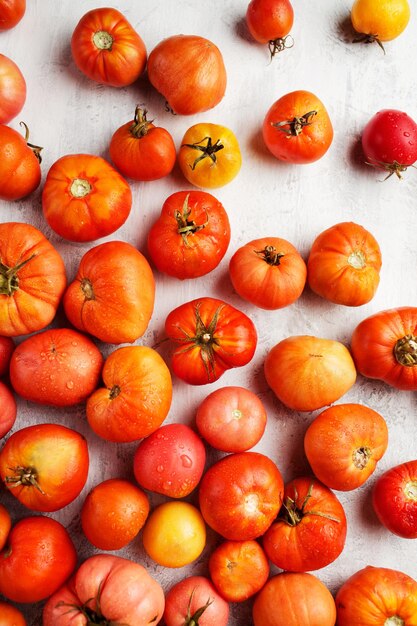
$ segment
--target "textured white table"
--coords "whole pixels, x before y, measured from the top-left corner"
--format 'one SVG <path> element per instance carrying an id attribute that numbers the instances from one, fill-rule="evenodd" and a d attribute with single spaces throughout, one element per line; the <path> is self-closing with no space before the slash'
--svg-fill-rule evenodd
<path id="1" fill-rule="evenodd" d="M 103 0 L 29 0 L 25 17 L 15 29 L 0 34 L 0 51 L 17 62 L 27 81 L 28 94 L 24 110 L 10 125 L 17 129 L 21 118 L 29 125 L 33 141 L 43 146 L 43 179 L 54 161 L 65 154 L 86 152 L 108 157 L 108 144 L 113 131 L 131 118 L 136 103 L 144 103 L 158 124 L 169 129 L 178 145 L 186 128 L 200 121 L 218 122 L 233 129 L 239 139 L 243 158 L 242 171 L 232 183 L 214 192 L 227 210 L 233 235 L 227 255 L 218 268 L 204 278 L 182 282 L 157 274 L 157 306 L 142 344 L 151 345 L 161 337 L 166 314 L 177 305 L 206 294 L 222 298 L 249 314 L 258 328 L 259 341 L 254 360 L 245 367 L 227 372 L 217 383 L 199 388 L 188 386 L 175 378 L 173 404 L 166 422 L 182 421 L 191 425 L 199 402 L 215 388 L 233 384 L 249 387 L 260 396 L 268 411 L 267 431 L 256 449 L 272 456 L 286 480 L 309 471 L 303 450 L 303 435 L 314 414 L 300 414 L 286 410 L 274 397 L 263 376 L 263 359 L 272 345 L 292 334 L 310 334 L 348 342 L 356 324 L 371 313 L 396 306 L 417 304 L 416 268 L 417 264 L 417 172 L 410 169 L 402 181 L 392 178 L 381 184 L 381 175 L 358 162 L 357 144 L 363 126 L 374 113 L 383 108 L 399 108 L 417 119 L 417 77 L 413 62 L 417 57 L 417 11 L 401 37 L 386 45 L 385 57 L 378 46 L 351 45 L 349 21 L 350 0 L 323 0 L 319 3 L 294 0 L 295 22 L 292 32 L 296 45 L 270 62 L 266 48 L 249 40 L 244 24 L 247 0 L 140 0 L 119 0 L 114 4 L 138 30 L 149 51 L 162 39 L 173 34 L 198 34 L 213 40 L 221 49 L 229 75 L 225 99 L 212 111 L 189 117 L 172 116 L 164 110 L 164 102 L 143 76 L 134 86 L 118 90 L 93 83 L 78 72 L 70 55 L 70 38 L 77 21 L 89 9 L 109 4 Z M 240 245 L 258 236 L 273 235 L 289 239 L 306 258 L 311 244 L 318 233 L 335 223 L 348 220 L 357 222 L 372 232 L 381 246 L 383 261 L 380 287 L 372 302 L 356 309 L 333 305 L 306 291 L 294 306 L 274 312 L 265 312 L 242 301 L 232 289 L 227 270 L 229 257 Z M 371 507 L 370 494 L 376 476 L 388 467 L 417 457 L 416 394 L 394 391 L 383 384 L 360 377 L 342 401 L 363 403 L 382 413 L 389 425 L 389 447 L 374 476 L 361 488 L 349 493 L 337 493 L 349 517 L 346 547 L 336 562 L 315 573 L 334 592 L 350 575 L 367 564 L 397 568 L 412 576 L 417 577 L 416 543 L 390 534 L 378 522 Z M 335 134 L 329 153 L 315 165 L 303 166 L 282 165 L 265 151 L 260 131 L 265 112 L 277 98 L 294 89 L 309 89 L 322 99 L 332 118 Z M 88 482 L 80 498 L 53 516 L 69 528 L 81 558 L 95 552 L 80 532 L 79 512 L 84 496 L 93 485 L 112 476 L 132 477 L 132 454 L 137 445 L 110 445 L 92 434 L 85 420 L 83 406 L 61 411 L 20 401 L 14 430 L 33 423 L 55 421 L 80 430 L 89 440 L 91 465 Z M 190 188 L 177 168 L 167 179 L 144 184 L 132 183 L 134 206 L 128 221 L 111 237 L 126 240 L 145 252 L 146 235 L 167 196 L 175 191 Z M 64 257 L 70 280 L 89 245 L 73 244 L 62 240 L 48 229 L 41 212 L 40 189 L 25 201 L 0 204 L 1 221 L 27 221 L 44 231 Z M 217 538 L 209 532 L 208 546 L 198 562 L 178 570 L 161 569 L 143 554 L 140 537 L 119 554 L 141 561 L 165 588 L 191 573 L 206 573 L 206 557 Z M 230 625 L 251 624 L 250 602 L 232 607 Z M 29 513 L 2 489 L 0 499 L 12 510 L 14 521 Z M 23 608 L 29 625 L 39 624 L 41 605 Z M 100 344 L 105 356 L 114 348 Z M 160 497 L 151 495 L 152 505 L 162 501 Z"/>

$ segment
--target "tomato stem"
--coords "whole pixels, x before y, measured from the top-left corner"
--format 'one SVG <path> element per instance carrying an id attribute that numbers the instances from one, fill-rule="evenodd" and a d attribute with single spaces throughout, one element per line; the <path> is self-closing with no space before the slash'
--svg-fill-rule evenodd
<path id="1" fill-rule="evenodd" d="M 41 147 L 28 142 L 29 136 L 29 129 L 25 122 L 21 121 L 19 125 L 24 126 L 25 130 L 25 140 L 29 148 L 30 147 L 31 148 L 35 155 L 39 163 L 41 163 L 42 162 L 42 158 L 40 154 L 43 148 Z"/>
<path id="2" fill-rule="evenodd" d="M 10 267 L 4 264 L 0 260 L 0 295 L 4 295 L 11 296 L 19 287 L 19 281 L 18 272 L 37 255 L 34 252 L 29 258 L 19 263 L 13 267 Z"/>
<path id="3" fill-rule="evenodd" d="M 417 502 L 417 479 L 414 479 L 408 482 L 407 482 L 404 488 L 404 492 L 407 499 L 413 501 L 413 502 Z"/>
<path id="4" fill-rule="evenodd" d="M 362 33 L 360 36 L 352 40 L 352 43 L 363 43 L 368 44 L 376 42 L 383 51 L 385 55 L 386 53 L 385 49 L 384 47 L 380 39 L 379 39 L 377 34 L 368 34 Z"/>
<path id="5" fill-rule="evenodd" d="M 185 619 L 184 626 L 198 626 L 200 618 L 208 607 L 215 599 L 209 597 L 205 605 L 202 606 L 198 609 L 191 615 L 191 606 L 192 600 L 196 590 L 196 586 L 192 591 L 190 595 L 187 607 L 187 614 Z"/>
<path id="6" fill-rule="evenodd" d="M 354 451 L 352 456 L 354 465 L 358 469 L 364 469 L 368 463 L 370 458 L 372 457 L 372 453 L 369 447 L 360 447 Z"/>
<path id="7" fill-rule="evenodd" d="M 5 479 L 6 486 L 11 489 L 16 488 L 20 486 L 28 487 L 32 486 L 36 488 L 42 495 L 46 495 L 40 486 L 37 479 L 38 477 L 37 473 L 35 469 L 31 467 L 16 466 L 7 468 L 15 474 L 12 476 L 6 476 Z"/>
<path id="8" fill-rule="evenodd" d="M 80 286 L 86 301 L 94 300 L 95 298 L 94 290 L 91 281 L 87 278 L 83 278 L 81 281 Z"/>
<path id="9" fill-rule="evenodd" d="M 268 42 L 268 47 L 271 57 L 271 61 L 276 54 L 286 49 L 292 48 L 294 45 L 294 41 L 291 35 L 286 35 L 288 36 L 273 39 Z M 286 43 L 288 39 L 290 43 Z"/>
<path id="10" fill-rule="evenodd" d="M 175 211 L 174 216 L 177 222 L 178 232 L 182 237 L 184 245 L 189 248 L 191 247 L 188 242 L 188 236 L 195 233 L 204 228 L 208 223 L 208 217 L 206 211 L 206 220 L 202 225 L 197 225 L 194 220 L 190 220 L 189 217 L 191 213 L 191 210 L 188 206 L 189 194 L 187 194 L 182 209 L 182 213 L 178 210 Z"/>
<path id="11" fill-rule="evenodd" d="M 276 266 L 280 265 L 280 259 L 285 256 L 283 253 L 277 252 L 276 248 L 272 245 L 268 245 L 262 250 L 254 250 L 255 254 L 263 258 L 266 263 L 272 266 Z"/>
<path id="12" fill-rule="evenodd" d="M 79 178 L 76 178 L 72 180 L 69 191 L 73 197 L 78 199 L 84 197 L 90 193 L 93 188 L 88 180 Z"/>
<path id="13" fill-rule="evenodd" d="M 271 125 L 281 131 L 287 134 L 288 137 L 300 135 L 304 127 L 311 125 L 313 123 L 312 118 L 317 115 L 318 112 L 315 109 L 301 116 L 296 116 L 291 120 L 287 120 L 275 123 L 271 121 Z M 288 126 L 288 128 L 284 127 Z"/>
<path id="14" fill-rule="evenodd" d="M 368 161 L 365 161 L 365 164 L 375 168 L 382 169 L 386 170 L 388 173 L 386 177 L 382 180 L 386 180 L 394 174 L 396 175 L 398 179 L 402 179 L 401 173 L 407 170 L 409 166 L 401 164 L 395 160 L 391 163 L 369 159 Z M 411 167 L 417 167 L 412 164 Z"/>
<path id="15" fill-rule="evenodd" d="M 288 496 L 284 500 L 281 511 L 278 518 L 290 526 L 295 526 L 300 523 L 303 518 L 308 515 L 312 515 L 326 518 L 337 523 L 341 523 L 339 519 L 329 514 L 320 511 L 310 510 L 306 511 L 305 508 L 312 495 L 313 487 L 313 483 L 311 483 L 307 493 L 300 507 L 298 505 L 298 495 L 297 490 L 295 490 L 294 499 Z"/>
<path id="16" fill-rule="evenodd" d="M 217 139 L 213 145 L 211 137 L 207 136 L 203 138 L 203 139 L 192 144 L 182 144 L 182 146 L 197 150 L 202 152 L 203 154 L 196 158 L 194 162 L 190 167 L 193 171 L 199 162 L 206 158 L 210 158 L 214 164 L 217 160 L 216 153 L 217 152 L 224 148 L 224 145 L 220 143 L 221 139 Z M 207 145 L 199 145 L 206 141 L 207 141 Z"/>
<path id="17" fill-rule="evenodd" d="M 417 336 L 410 334 L 408 334 L 403 337 L 397 340 L 394 347 L 394 355 L 396 360 L 399 364 L 407 367 L 411 367 L 417 365 Z"/>
<path id="18" fill-rule="evenodd" d="M 111 50 L 113 43 L 113 38 L 109 32 L 105 31 L 98 31 L 94 33 L 93 38 L 94 45 L 100 50 Z"/>
<path id="19" fill-rule="evenodd" d="M 140 107 L 140 105 L 137 105 L 135 111 L 134 121 L 129 130 L 132 135 L 136 138 L 141 138 L 145 136 L 148 132 L 149 128 L 152 124 L 152 121 L 148 121 L 146 116 L 147 114 L 147 110 Z"/>

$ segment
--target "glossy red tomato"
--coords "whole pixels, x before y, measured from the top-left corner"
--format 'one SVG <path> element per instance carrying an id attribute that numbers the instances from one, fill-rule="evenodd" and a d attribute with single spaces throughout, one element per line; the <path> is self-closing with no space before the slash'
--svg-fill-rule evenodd
<path id="1" fill-rule="evenodd" d="M 12 525 L 11 518 L 9 513 L 5 506 L 0 503 L 0 551 L 4 548 Z"/>
<path id="2" fill-rule="evenodd" d="M 272 56 L 293 44 L 287 44 L 287 37 L 293 25 L 294 17 L 294 10 L 289 0 L 251 0 L 248 6 L 246 14 L 246 22 L 249 30 L 254 39 L 260 43 L 268 43 L 270 52 Z"/>
<path id="3" fill-rule="evenodd" d="M 26 126 L 25 138 L 15 130 L 5 125 L 0 125 L 0 199 L 9 200 L 17 200 L 26 197 L 38 187 L 41 179 L 40 161 L 41 161 L 40 153 L 42 149 L 38 146 L 28 143 L 29 135 L 29 131 Z"/>
<path id="4" fill-rule="evenodd" d="M 390 531 L 401 537 L 413 539 L 417 538 L 417 460 L 412 460 L 393 467 L 389 469 L 379 477 L 374 485 L 372 496 L 373 507 L 381 523 Z"/>
<path id="5" fill-rule="evenodd" d="M 165 598 L 166 602 L 163 618 L 166 626 L 183 626 L 186 624 L 198 626 L 227 626 L 229 614 L 229 604 L 219 594 L 209 579 L 203 576 L 190 576 L 180 581 L 171 587 L 167 593 Z"/>
<path id="6" fill-rule="evenodd" d="M 11 29 L 17 25 L 24 15 L 26 10 L 26 0 L 2 0 L 0 3 L 0 31 Z"/>
<path id="7" fill-rule="evenodd" d="M 226 253 L 230 240 L 230 226 L 227 214 L 221 203 L 211 194 L 201 191 L 179 191 L 169 196 L 164 202 L 160 216 L 153 225 L 148 236 L 148 250 L 153 262 L 159 271 L 180 279 L 194 278 L 202 276 L 216 268 Z"/>
<path id="8" fill-rule="evenodd" d="M 0 381 L 0 438 L 4 437 L 8 433 L 15 423 L 17 408 L 15 399 L 11 391 L 7 385 Z"/>
<path id="9" fill-rule="evenodd" d="M 417 124 L 411 117 L 404 112 L 392 109 L 386 109 L 380 111 L 373 116 L 364 128 L 362 135 L 362 146 L 366 162 L 370 165 L 388 172 L 387 178 L 394 174 L 401 179 L 401 173 L 417 161 Z"/>
<path id="10" fill-rule="evenodd" d="M 15 347 L 14 343 L 11 337 L 0 336 L 0 378 L 8 373 L 10 360 Z"/>
<path id="11" fill-rule="evenodd" d="M 18 66 L 9 58 L 0 53 L 0 124 L 8 124 L 22 109 L 26 99 L 26 82 Z"/>

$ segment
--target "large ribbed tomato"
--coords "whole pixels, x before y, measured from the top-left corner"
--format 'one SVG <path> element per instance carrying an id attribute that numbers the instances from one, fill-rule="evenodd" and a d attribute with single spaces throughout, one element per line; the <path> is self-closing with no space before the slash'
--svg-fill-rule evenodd
<path id="1" fill-rule="evenodd" d="M 41 179 L 40 156 L 41 147 L 28 143 L 29 135 L 28 127 L 24 137 L 15 130 L 5 125 L 0 125 L 0 199 L 9 200 L 17 200 L 26 197 L 38 187 Z"/>

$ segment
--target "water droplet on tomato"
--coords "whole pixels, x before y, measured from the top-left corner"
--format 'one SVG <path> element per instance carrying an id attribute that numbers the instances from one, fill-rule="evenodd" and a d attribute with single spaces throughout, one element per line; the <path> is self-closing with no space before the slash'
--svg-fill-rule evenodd
<path id="1" fill-rule="evenodd" d="M 407 132 L 402 133 L 404 134 L 404 137 L 408 137 L 411 135 L 409 134 L 411 133 Z"/>
<path id="2" fill-rule="evenodd" d="M 162 473 L 164 470 L 164 466 L 162 465 L 158 465 L 156 469 L 158 473 Z"/>
<path id="3" fill-rule="evenodd" d="M 183 467 L 190 468 L 191 468 L 193 464 L 192 460 L 189 456 L 185 455 L 181 455 L 180 457 Z"/>
<path id="4" fill-rule="evenodd" d="M 69 381 L 66 383 L 66 387 L 69 389 L 73 389 L 74 385 L 74 382 L 73 381 Z"/>

